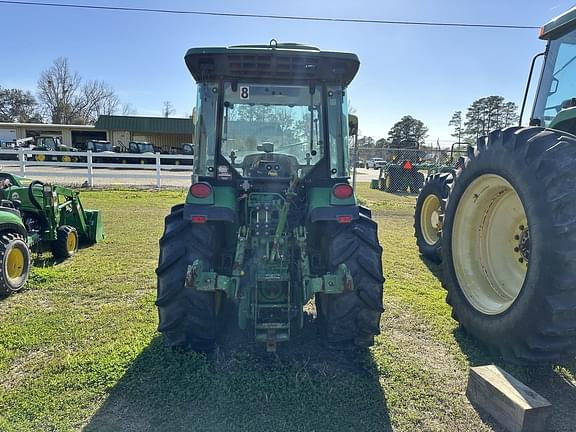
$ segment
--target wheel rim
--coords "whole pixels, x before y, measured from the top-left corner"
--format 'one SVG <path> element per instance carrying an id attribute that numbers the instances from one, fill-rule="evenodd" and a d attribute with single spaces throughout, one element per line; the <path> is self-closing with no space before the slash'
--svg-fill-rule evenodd
<path id="1" fill-rule="evenodd" d="M 43 161 L 45 160 L 45 156 L 43 155 L 36 155 L 36 160 L 39 161 Z"/>
<path id="2" fill-rule="evenodd" d="M 436 195 L 432 194 L 426 197 L 422 205 L 420 217 L 420 224 L 423 237 L 426 243 L 431 246 L 436 244 L 440 238 L 440 229 L 441 231 L 440 217 L 441 205 L 440 200 Z"/>
<path id="3" fill-rule="evenodd" d="M 62 159 L 63 162 L 71 162 L 71 158 L 68 156 L 63 156 Z"/>
<path id="4" fill-rule="evenodd" d="M 502 177 L 494 174 L 486 174 L 477 178 L 469 185 L 460 199 L 455 213 L 452 237 L 452 253 L 455 273 L 463 293 L 471 305 L 477 310 L 488 315 L 497 315 L 507 310 L 514 303 L 521 291 L 527 272 L 530 253 L 530 238 L 526 213 L 518 195 L 510 183 Z"/>
<path id="5" fill-rule="evenodd" d="M 22 277 L 25 267 L 25 257 L 23 252 L 19 248 L 15 247 L 10 250 L 6 259 L 6 273 L 8 277 L 12 282 Z"/>
<path id="6" fill-rule="evenodd" d="M 67 252 L 72 253 L 76 250 L 77 246 L 77 236 L 76 232 L 72 231 L 68 234 L 66 245 L 67 243 Z"/>

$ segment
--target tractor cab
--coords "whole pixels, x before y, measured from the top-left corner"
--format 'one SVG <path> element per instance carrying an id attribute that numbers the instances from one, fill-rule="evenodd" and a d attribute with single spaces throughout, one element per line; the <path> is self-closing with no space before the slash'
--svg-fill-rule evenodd
<path id="1" fill-rule="evenodd" d="M 315 47 L 293 44 L 277 44 L 273 41 L 269 46 L 237 46 L 226 48 L 201 48 L 188 50 L 186 62 L 198 85 L 196 140 L 199 151 L 195 160 L 195 173 L 209 183 L 233 179 L 247 179 L 257 182 L 264 180 L 280 181 L 317 175 L 325 178 L 344 179 L 348 177 L 348 115 L 346 88 L 356 73 L 359 66 L 358 58 L 353 54 L 320 51 Z"/>
<path id="2" fill-rule="evenodd" d="M 576 79 L 573 79 L 576 75 L 576 8 L 574 8 L 545 25 L 541 30 L 541 39 L 548 40 L 544 65 L 537 94 L 531 121 L 531 125 L 538 125 L 576 134 Z"/>
<path id="3" fill-rule="evenodd" d="M 382 296 L 381 248 L 377 239 L 377 225 L 370 217 L 370 211 L 359 206 L 349 183 L 348 138 L 357 131 L 357 117 L 348 117 L 346 90 L 360 64 L 355 54 L 321 51 L 317 48 L 294 44 L 278 44 L 273 41 L 270 45 L 190 49 L 184 59 L 198 86 L 195 127 L 194 170 L 193 181 L 184 205 L 174 207 L 166 222 L 157 272 L 158 288 L 159 328 L 169 346 L 181 346 L 202 350 L 213 348 L 227 314 L 236 313 L 238 328 L 251 332 L 256 341 L 265 342 L 267 351 L 275 351 L 277 342 L 288 342 L 293 331 L 304 327 L 305 305 L 315 298 L 324 342 L 331 347 L 343 349 L 370 346 L 379 330 Z"/>

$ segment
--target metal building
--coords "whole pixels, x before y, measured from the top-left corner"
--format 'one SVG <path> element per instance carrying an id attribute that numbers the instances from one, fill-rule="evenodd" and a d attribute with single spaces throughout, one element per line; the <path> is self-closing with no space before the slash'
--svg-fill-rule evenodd
<path id="1" fill-rule="evenodd" d="M 95 125 L 73 125 L 51 124 L 21 123 L 0 123 L 0 141 L 14 141 L 18 139 L 44 135 L 61 137 L 63 145 L 82 148 L 84 143 L 89 140 L 108 140 L 116 146 L 128 146 L 129 141 L 143 141 L 150 142 L 164 152 L 176 151 L 181 149 L 183 143 L 193 143 L 194 126 L 190 118 L 141 117 L 135 116 L 112 116 L 104 115 L 99 117 Z"/>
<path id="2" fill-rule="evenodd" d="M 127 146 L 129 141 L 143 141 L 152 143 L 163 151 L 168 152 L 172 150 L 180 150 L 183 143 L 193 143 L 194 126 L 191 118 L 138 117 L 140 116 L 113 116 L 101 115 L 95 124 L 95 128 L 99 130 L 105 130 L 109 140 L 116 146 Z"/>

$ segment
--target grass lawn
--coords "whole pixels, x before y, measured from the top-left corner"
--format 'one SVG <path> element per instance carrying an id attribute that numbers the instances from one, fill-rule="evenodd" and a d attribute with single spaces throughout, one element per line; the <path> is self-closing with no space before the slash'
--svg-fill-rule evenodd
<path id="1" fill-rule="evenodd" d="M 418 255 L 412 233 L 413 197 L 401 197 L 368 189 L 367 184 L 359 184 L 359 194 L 379 223 L 379 236 L 384 248 L 385 306 L 380 335 L 371 351 L 358 354 L 335 354 L 322 349 L 311 324 L 288 345 L 280 345 L 278 354 L 265 354 L 262 346 L 236 335 L 210 356 L 166 350 L 156 330 L 155 269 L 163 219 L 171 206 L 184 200 L 183 192 L 99 191 L 82 193 L 84 205 L 103 210 L 107 241 L 80 251 L 74 259 L 52 266 L 41 267 L 43 260 L 39 258 L 27 290 L 0 301 L 0 431 L 341 431 L 483 431 L 498 430 L 488 418 L 481 418 L 468 403 L 464 394 L 468 366 L 496 362 L 551 400 L 554 405 L 554 430 L 571 431 L 576 423 L 576 362 L 545 368 L 521 368 L 508 365 L 484 354 L 482 349 L 457 328 L 444 301 L 444 292 L 436 276 L 440 269 L 427 266 Z"/>

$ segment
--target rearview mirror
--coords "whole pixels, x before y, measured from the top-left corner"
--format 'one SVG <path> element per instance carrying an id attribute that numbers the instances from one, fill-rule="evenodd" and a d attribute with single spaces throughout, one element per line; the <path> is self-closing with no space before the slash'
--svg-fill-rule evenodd
<path id="1" fill-rule="evenodd" d="M 267 153 L 272 153 L 274 150 L 274 144 L 269 142 L 264 142 L 266 143 L 258 144 L 257 146 L 257 150 L 260 151 Z"/>
<path id="2" fill-rule="evenodd" d="M 356 115 L 352 114 L 348 114 L 348 116 L 349 136 L 353 136 L 358 134 L 358 118 Z"/>

